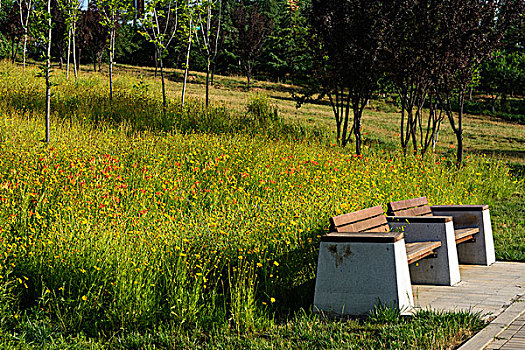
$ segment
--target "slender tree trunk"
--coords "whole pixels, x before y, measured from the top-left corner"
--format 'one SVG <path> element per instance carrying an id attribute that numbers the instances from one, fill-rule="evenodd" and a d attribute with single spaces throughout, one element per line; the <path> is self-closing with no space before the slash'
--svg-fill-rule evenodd
<path id="1" fill-rule="evenodd" d="M 215 70 L 216 66 L 215 62 L 212 63 L 211 76 L 210 83 L 213 87 L 214 86 L 214 82 Z"/>
<path id="2" fill-rule="evenodd" d="M 72 36 L 73 52 L 73 61 L 74 69 L 75 81 L 78 77 L 77 63 L 76 54 L 76 23 L 75 21 L 73 24 Z M 76 21 L 76 17 L 75 20 Z"/>
<path id="3" fill-rule="evenodd" d="M 69 31 L 68 40 L 67 56 L 66 67 L 66 79 L 69 79 L 70 62 L 71 46 L 71 31 Z"/>
<path id="4" fill-rule="evenodd" d="M 358 104 L 356 107 L 354 104 L 354 133 L 356 140 L 356 153 L 357 155 L 361 155 L 361 145 L 362 141 L 361 134 L 361 116 L 359 112 L 359 108 Z"/>
<path id="5" fill-rule="evenodd" d="M 48 20 L 48 34 L 47 51 L 46 74 L 46 131 L 46 143 L 49 144 L 50 142 L 50 122 L 51 100 L 51 86 L 50 81 L 51 57 L 51 49 L 52 29 L 51 6 L 51 0 L 48 0 L 47 8 Z"/>
<path id="6" fill-rule="evenodd" d="M 113 27 L 110 33 L 110 38 L 109 59 L 109 81 L 110 97 L 110 101 L 114 100 L 113 99 L 113 81 L 112 77 L 113 63 L 113 58 L 114 38 L 114 33 L 115 29 Z"/>
<path id="7" fill-rule="evenodd" d="M 458 127 L 456 131 L 455 131 L 458 144 L 457 155 L 457 164 L 459 168 L 463 162 L 463 138 L 462 119 L 463 115 L 464 99 L 464 95 L 461 91 L 459 94 L 458 100 L 459 104 L 458 121 Z"/>
<path id="8" fill-rule="evenodd" d="M 250 90 L 250 82 L 251 74 L 251 70 L 248 63 L 246 65 L 247 86 L 247 90 Z"/>
<path id="9" fill-rule="evenodd" d="M 190 27 L 189 33 L 188 44 L 186 56 L 186 61 L 184 77 L 182 95 L 181 105 L 184 106 L 185 100 L 185 96 L 186 90 L 187 80 L 189 69 L 189 64 L 190 54 L 192 42 L 192 34 L 191 29 L 193 22 L 192 18 L 190 16 L 190 22 L 189 29 Z"/>
<path id="10" fill-rule="evenodd" d="M 16 59 L 15 50 L 15 40 L 12 40 L 12 45 L 11 56 L 11 60 L 14 65 L 15 62 L 15 57 Z"/>
<path id="11" fill-rule="evenodd" d="M 165 84 L 163 68 L 163 61 L 162 56 L 163 55 L 159 54 L 159 58 L 160 70 L 162 87 L 163 105 L 163 115 L 164 121 L 166 118 L 166 114 L 167 104 L 166 95 Z"/>
<path id="12" fill-rule="evenodd" d="M 210 106 L 209 105 L 209 93 L 210 75 L 210 58 L 208 55 L 207 61 L 206 80 L 206 107 Z"/>
<path id="13" fill-rule="evenodd" d="M 24 70 L 26 66 L 26 58 L 27 40 L 28 35 L 27 33 L 27 29 L 25 29 L 24 32 L 23 49 L 23 66 Z"/>
<path id="14" fill-rule="evenodd" d="M 158 54 L 156 49 L 154 54 L 155 58 L 154 56 L 155 64 L 155 72 L 154 76 L 155 78 L 157 77 L 158 63 Z"/>

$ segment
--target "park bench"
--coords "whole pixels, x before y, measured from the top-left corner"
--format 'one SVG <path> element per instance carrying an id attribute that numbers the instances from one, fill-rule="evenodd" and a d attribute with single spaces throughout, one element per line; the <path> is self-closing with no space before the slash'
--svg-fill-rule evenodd
<path id="1" fill-rule="evenodd" d="M 330 233 L 321 237 L 314 301 L 315 312 L 343 315 L 353 315 L 364 314 L 373 308 L 378 302 L 404 310 L 410 309 L 413 305 L 411 283 L 415 282 L 411 275 L 424 276 L 423 283 L 429 282 L 433 277 L 435 284 L 449 284 L 459 281 L 459 267 L 456 260 L 449 261 L 447 250 L 443 251 L 441 240 L 410 240 L 401 232 L 392 232 L 381 205 L 355 212 L 337 216 L 330 219 Z M 433 261 L 430 265 L 424 261 Z M 449 278 L 443 278 L 444 274 Z"/>
<path id="2" fill-rule="evenodd" d="M 488 205 L 445 205 L 429 206 L 427 197 L 420 197 L 411 199 L 388 203 L 388 209 L 387 214 L 391 216 L 388 219 L 391 225 L 399 229 L 402 228 L 406 234 L 413 235 L 418 235 L 418 231 L 432 232 L 427 226 L 432 225 L 431 220 L 437 215 L 442 217 L 448 216 L 453 218 L 452 232 L 457 245 L 457 251 L 459 263 L 472 264 L 491 265 L 495 260 L 494 246 Z M 439 229 L 434 222 L 434 230 Z"/>

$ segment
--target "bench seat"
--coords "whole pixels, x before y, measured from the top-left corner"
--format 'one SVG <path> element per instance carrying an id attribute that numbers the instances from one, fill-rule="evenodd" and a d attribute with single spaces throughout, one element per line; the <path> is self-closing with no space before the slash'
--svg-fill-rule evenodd
<path id="1" fill-rule="evenodd" d="M 478 227 L 475 227 L 471 228 L 454 229 L 456 243 L 457 244 L 468 241 L 471 241 L 475 239 L 474 235 L 480 231 Z"/>
<path id="2" fill-rule="evenodd" d="M 441 242 L 437 241 L 429 241 L 425 242 L 414 242 L 405 244 L 407 255 L 408 264 L 411 264 L 419 260 L 435 255 L 435 250 L 441 246 Z"/>
<path id="3" fill-rule="evenodd" d="M 403 221 L 416 226 L 410 229 L 410 235 L 417 234 L 418 227 L 423 227 L 425 222 L 429 225 L 435 224 L 435 218 L 440 217 L 450 217 L 453 221 L 453 226 L 454 236 L 457 247 L 458 258 L 461 263 L 472 264 L 491 265 L 495 260 L 494 246 L 488 205 L 438 205 L 430 206 L 426 197 L 419 197 L 406 200 L 397 201 L 388 203 L 388 214 L 397 219 L 389 219 L 389 221 L 396 221 L 395 226 L 399 227 Z"/>

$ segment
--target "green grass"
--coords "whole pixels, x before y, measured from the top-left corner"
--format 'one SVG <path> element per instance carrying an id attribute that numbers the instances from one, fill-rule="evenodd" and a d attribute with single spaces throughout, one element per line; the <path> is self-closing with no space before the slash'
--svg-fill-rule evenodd
<path id="1" fill-rule="evenodd" d="M 432 204 L 458 204 L 489 203 L 496 222 L 513 222 L 501 201 L 523 193 L 523 183 L 511 174 L 506 164 L 489 157 L 468 155 L 465 166 L 458 171 L 451 156 L 403 157 L 374 143 L 368 143 L 362 158 L 330 145 L 328 131 L 297 121 L 281 112 L 281 105 L 263 95 L 244 96 L 243 103 L 233 107 L 214 104 L 208 112 L 197 99 L 183 109 L 174 99 L 165 119 L 160 112 L 159 96 L 151 81 L 123 74 L 116 78 L 116 99 L 110 104 L 104 92 L 105 78 L 92 74 L 75 83 L 56 76 L 59 86 L 55 88 L 51 146 L 42 143 L 42 80 L 5 63 L 0 88 L 5 97 L 0 104 L 0 253 L 5 257 L 0 267 L 0 330 L 5 347 L 98 348 L 216 348 L 382 348 L 451 348 L 484 325 L 477 314 L 423 312 L 412 318 L 404 318 L 385 309 L 366 319 L 334 322 L 315 318 L 311 310 L 319 237 L 328 231 L 328 217 L 399 199 L 427 195 Z M 505 253 L 503 225 L 494 225 L 498 254 Z M 522 259 L 517 244 L 508 259 Z M 525 237 L 523 225 L 517 227 L 516 236 Z M 372 131 L 370 137 L 386 140 Z"/>

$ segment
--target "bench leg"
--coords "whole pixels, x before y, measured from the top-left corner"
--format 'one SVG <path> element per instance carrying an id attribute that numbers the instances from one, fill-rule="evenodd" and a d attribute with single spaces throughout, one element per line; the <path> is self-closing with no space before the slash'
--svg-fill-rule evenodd
<path id="1" fill-rule="evenodd" d="M 441 247 L 436 250 L 437 255 L 435 258 L 423 259 L 411 264 L 410 269 L 411 281 L 415 284 L 454 285 L 460 281 L 460 275 L 453 223 L 451 221 L 442 223 L 415 223 L 389 222 L 392 231 L 401 231 L 405 233 L 405 242 L 437 241 L 441 241 Z"/>
<path id="2" fill-rule="evenodd" d="M 444 211 L 440 210 L 435 212 L 435 215 L 446 216 L 452 216 L 455 228 L 459 229 L 469 227 L 479 227 L 480 232 L 474 235 L 476 242 L 466 242 L 462 243 L 457 246 L 459 262 L 463 264 L 475 264 L 489 266 L 495 262 L 495 255 L 493 237 L 489 209 L 484 210 L 462 211 Z"/>
<path id="3" fill-rule="evenodd" d="M 379 302 L 384 305 L 400 309 L 402 313 L 407 313 L 413 305 L 413 299 L 404 240 L 393 243 L 342 242 L 321 242 L 319 254 L 314 301 L 314 312 L 336 316 L 365 314 L 374 308 Z"/>

